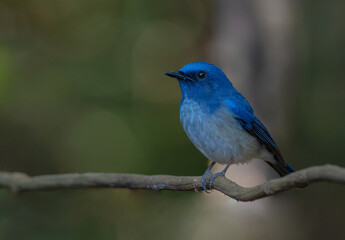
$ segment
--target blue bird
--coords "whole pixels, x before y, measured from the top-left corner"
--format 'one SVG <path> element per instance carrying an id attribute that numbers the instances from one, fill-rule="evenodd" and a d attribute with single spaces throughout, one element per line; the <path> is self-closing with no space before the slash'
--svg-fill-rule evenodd
<path id="1" fill-rule="evenodd" d="M 182 98 L 179 109 L 180 120 L 186 133 L 195 146 L 212 162 L 203 175 L 201 185 L 207 193 L 207 188 L 205 182 L 206 178 L 210 175 L 210 180 L 209 187 L 211 188 L 215 178 L 219 176 L 224 176 L 227 170 L 231 164 L 244 163 L 254 158 L 258 158 L 263 160 L 271 166 L 281 177 L 295 171 L 291 166 L 284 161 L 276 144 L 265 127 L 254 114 L 253 109 L 247 101 L 233 86 L 227 77 L 220 68 L 212 64 L 205 62 L 194 62 L 186 65 L 178 71 L 171 71 L 165 72 L 165 74 L 178 80 L 182 94 Z M 226 164 L 224 170 L 218 173 L 212 175 L 211 170 L 215 163 Z"/>

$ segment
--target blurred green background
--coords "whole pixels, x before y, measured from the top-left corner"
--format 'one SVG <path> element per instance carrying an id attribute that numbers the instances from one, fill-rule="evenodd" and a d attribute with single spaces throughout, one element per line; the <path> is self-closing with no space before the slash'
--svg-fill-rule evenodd
<path id="1" fill-rule="evenodd" d="M 180 94 L 177 82 L 164 76 L 164 71 L 175 70 L 192 61 L 206 60 L 221 66 L 250 101 L 265 124 L 273 133 L 284 156 L 296 169 L 328 163 L 344 166 L 345 113 L 343 105 L 345 101 L 345 47 L 345 2 L 303 1 L 196 1 L 147 1 L 102 0 L 98 1 L 34 0 L 30 1 L 0 0 L 0 171 L 21 171 L 32 175 L 77 172 L 105 172 L 183 175 L 201 175 L 207 167 L 207 160 L 194 148 L 179 124 L 178 109 Z M 0 189 L 0 239 L 237 239 L 344 239 L 345 194 L 343 186 L 327 183 L 319 183 L 302 190 L 293 190 L 278 196 L 249 203 L 239 203 L 220 194 L 110 190 L 33 192 L 16 195 Z M 246 166 L 241 166 L 242 178 L 246 178 Z"/>

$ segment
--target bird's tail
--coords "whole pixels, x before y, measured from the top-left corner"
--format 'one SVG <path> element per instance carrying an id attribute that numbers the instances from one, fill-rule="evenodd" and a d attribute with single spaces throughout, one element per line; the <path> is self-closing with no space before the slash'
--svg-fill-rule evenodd
<path id="1" fill-rule="evenodd" d="M 275 163 L 267 162 L 281 177 L 289 174 L 293 172 L 295 172 L 295 171 L 287 162 L 285 166 L 281 163 L 280 162 L 273 164 Z"/>

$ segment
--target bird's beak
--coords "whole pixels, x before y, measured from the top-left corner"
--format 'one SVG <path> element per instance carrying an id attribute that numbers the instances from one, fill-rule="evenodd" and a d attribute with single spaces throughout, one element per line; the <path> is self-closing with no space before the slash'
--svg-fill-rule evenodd
<path id="1" fill-rule="evenodd" d="M 184 73 L 180 71 L 168 71 L 164 73 L 166 74 L 165 75 L 169 76 L 170 77 L 175 78 L 179 80 L 192 81 L 193 81 L 195 80 L 189 77 Z"/>

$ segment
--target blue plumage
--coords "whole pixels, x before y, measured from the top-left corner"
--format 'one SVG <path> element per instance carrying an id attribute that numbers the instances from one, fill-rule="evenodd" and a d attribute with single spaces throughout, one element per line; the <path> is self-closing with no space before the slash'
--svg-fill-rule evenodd
<path id="1" fill-rule="evenodd" d="M 202 184 L 206 192 L 205 179 L 211 174 L 210 187 L 215 178 L 220 175 L 224 175 L 231 163 L 240 163 L 248 161 L 255 157 L 263 160 L 271 166 L 282 176 L 294 172 L 294 169 L 284 161 L 276 144 L 265 127 L 254 114 L 253 110 L 247 101 L 233 86 L 221 69 L 212 64 L 204 62 L 195 62 L 186 65 L 181 70 L 167 72 L 164 74 L 178 79 L 182 94 L 182 98 L 179 111 L 182 125 L 188 136 L 196 147 L 208 158 L 213 161 L 202 177 Z M 212 175 L 210 171 L 216 162 L 222 164 L 227 164 L 223 171 Z"/>

